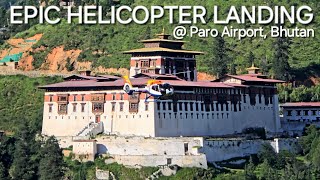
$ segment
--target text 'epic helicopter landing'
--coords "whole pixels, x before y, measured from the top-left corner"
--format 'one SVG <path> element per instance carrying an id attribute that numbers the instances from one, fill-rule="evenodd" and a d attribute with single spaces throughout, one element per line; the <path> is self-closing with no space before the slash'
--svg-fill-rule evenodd
<path id="1" fill-rule="evenodd" d="M 151 96 L 155 98 L 153 99 L 158 99 L 163 96 L 172 95 L 174 92 L 174 90 L 172 86 L 168 83 L 162 83 L 162 81 L 158 80 L 149 80 L 144 88 L 133 87 L 131 82 L 127 75 L 123 77 L 123 78 L 125 82 L 123 89 L 127 94 L 131 95 L 135 92 L 146 93 L 150 95 L 146 97 L 145 101 L 147 101 Z"/>

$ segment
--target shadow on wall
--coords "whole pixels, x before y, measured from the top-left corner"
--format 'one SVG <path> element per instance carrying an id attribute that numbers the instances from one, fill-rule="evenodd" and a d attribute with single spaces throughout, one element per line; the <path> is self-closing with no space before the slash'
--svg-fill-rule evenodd
<path id="1" fill-rule="evenodd" d="M 101 144 L 97 144 L 97 153 L 100 154 L 106 154 L 108 151 L 107 147 L 105 145 Z"/>

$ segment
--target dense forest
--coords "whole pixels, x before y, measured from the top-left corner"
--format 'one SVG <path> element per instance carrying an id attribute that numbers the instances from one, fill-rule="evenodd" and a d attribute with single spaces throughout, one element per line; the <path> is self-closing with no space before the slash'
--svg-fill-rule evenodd
<path id="1" fill-rule="evenodd" d="M 148 7 L 152 5 L 201 5 L 207 8 L 207 24 L 195 24 L 201 28 L 216 28 L 221 30 L 224 26 L 213 24 L 210 20 L 213 16 L 213 6 L 217 5 L 220 9 L 221 16 L 225 17 L 231 5 L 238 7 L 242 6 L 263 5 L 267 5 L 271 7 L 282 5 L 287 7 L 294 6 L 308 5 L 313 9 L 314 19 L 310 24 L 306 25 L 285 23 L 281 25 L 288 28 L 301 27 L 315 29 L 315 38 L 273 38 L 269 37 L 266 39 L 258 38 L 246 38 L 239 40 L 236 38 L 213 38 L 185 37 L 184 40 L 189 41 L 184 48 L 195 50 L 203 51 L 207 54 L 198 57 L 198 70 L 204 72 L 219 76 L 226 73 L 237 74 L 246 73 L 245 68 L 251 65 L 253 62 L 262 69 L 263 73 L 276 78 L 291 81 L 297 80 L 302 81 L 311 77 L 318 77 L 320 62 L 320 58 L 318 49 L 319 45 L 319 39 L 317 27 L 320 25 L 319 18 L 320 2 L 317 0 L 303 1 L 299 0 L 278 0 L 274 1 L 250 0 L 244 1 L 234 0 L 226 1 L 222 0 L 214 1 L 170 0 L 163 1 L 161 0 L 124 0 L 116 1 L 102 0 L 98 1 L 90 0 L 75 1 L 77 5 L 90 4 L 97 4 L 103 6 L 107 12 L 110 6 L 130 5 L 133 6 L 142 5 Z M 128 68 L 129 55 L 124 55 L 120 52 L 143 46 L 137 41 L 155 36 L 153 35 L 162 31 L 163 27 L 169 34 L 177 24 L 177 19 L 175 19 L 173 24 L 169 24 L 168 18 L 165 14 L 165 17 L 159 20 L 154 24 L 139 25 L 134 23 L 127 25 L 116 24 L 112 25 L 89 25 L 69 24 L 64 20 L 57 25 L 41 25 L 37 24 L 37 20 L 32 21 L 28 24 L 18 25 L 8 25 L 12 36 L 21 37 L 25 38 L 33 35 L 37 33 L 44 33 L 43 38 L 33 47 L 47 47 L 34 54 L 35 60 L 33 64 L 38 68 L 44 61 L 44 57 L 55 47 L 63 45 L 66 50 L 73 49 L 81 49 L 82 51 L 77 61 L 92 61 L 94 67 L 100 66 L 117 68 L 122 67 Z M 0 3 L 3 6 L 0 14 L 5 15 L 0 17 L 1 26 L 6 25 L 9 12 L 4 9 L 9 5 L 2 0 Z M 235 28 L 255 28 L 261 25 L 245 23 L 247 24 L 241 24 L 231 23 L 227 26 L 232 26 Z M 11 0 L 14 4 L 38 4 L 36 0 L 18 1 Z M 46 0 L 45 2 L 50 5 L 56 5 L 57 1 Z M 52 14 L 52 16 L 64 16 L 65 12 L 62 10 L 60 14 Z M 263 26 L 266 31 L 275 23 Z M 314 71 L 307 71 L 310 69 L 314 69 Z M 128 14 L 123 14 L 123 16 L 128 16 Z"/>

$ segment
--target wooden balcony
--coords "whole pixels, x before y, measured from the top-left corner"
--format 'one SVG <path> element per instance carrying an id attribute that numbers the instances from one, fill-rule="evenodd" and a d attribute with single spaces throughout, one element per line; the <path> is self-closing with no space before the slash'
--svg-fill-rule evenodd
<path id="1" fill-rule="evenodd" d="M 91 101 L 94 102 L 105 102 L 105 94 L 91 94 Z"/>

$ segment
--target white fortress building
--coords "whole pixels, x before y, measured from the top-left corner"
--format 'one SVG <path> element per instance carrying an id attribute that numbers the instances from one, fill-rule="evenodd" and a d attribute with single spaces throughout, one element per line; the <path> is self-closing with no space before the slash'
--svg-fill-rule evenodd
<path id="1" fill-rule="evenodd" d="M 270 79 L 259 73 L 259 68 L 253 66 L 248 69 L 248 74 L 238 75 L 228 75 L 213 81 L 197 81 L 196 61 L 194 56 L 202 54 L 202 52 L 186 50 L 182 48 L 184 41 L 168 40 L 169 35 L 162 33 L 157 38 L 142 41 L 146 47 L 124 52 L 132 55 L 130 73 L 131 80 L 134 87 L 145 87 L 148 80 L 153 79 L 160 80 L 173 86 L 174 92 L 173 96 L 164 97 L 157 100 L 151 98 L 145 101 L 147 94 L 139 93 L 128 95 L 123 90 L 124 81 L 121 77 L 107 75 L 101 76 L 90 76 L 90 72 L 85 72 L 80 75 L 75 75 L 65 78 L 64 82 L 39 87 L 45 90 L 42 134 L 47 135 L 53 135 L 59 138 L 66 137 L 85 137 L 102 133 L 107 135 L 151 137 L 166 137 L 170 138 L 179 137 L 190 137 L 186 144 L 181 143 L 182 155 L 193 149 L 190 144 L 204 144 L 199 141 L 195 142 L 192 137 L 234 136 L 241 133 L 248 128 L 264 128 L 268 134 L 276 133 L 281 131 L 278 98 L 276 84 L 283 81 Z M 199 152 L 192 150 L 194 155 Z M 122 155 L 128 155 L 121 151 Z"/>
<path id="2" fill-rule="evenodd" d="M 146 94 L 142 93 L 129 96 L 122 90 L 124 82 L 121 78 L 113 76 L 99 76 L 93 77 L 88 74 L 76 75 L 66 78 L 63 82 L 40 87 L 46 90 L 45 96 L 42 133 L 47 135 L 64 136 L 77 136 L 84 132 L 89 132 L 87 128 L 95 129 L 99 128 L 106 134 L 131 135 L 153 137 L 196 136 L 215 136 L 230 135 L 240 133 L 246 128 L 253 127 L 264 127 L 268 132 L 273 133 L 280 131 L 280 124 L 278 108 L 278 97 L 275 85 L 283 81 L 269 79 L 258 73 L 259 68 L 253 66 L 248 69 L 249 73 L 244 75 L 228 75 L 214 81 L 196 81 L 197 73 L 195 69 L 196 65 L 195 55 L 202 53 L 182 49 L 183 41 L 176 41 L 167 39 L 169 35 L 159 34 L 159 39 L 144 40 L 145 48 L 124 52 L 133 54 L 131 61 L 131 72 L 133 87 L 144 87 L 149 79 L 156 79 L 171 84 L 176 92 L 170 97 L 157 100 L 150 99 L 145 103 Z M 189 73 L 179 73 L 184 71 Z"/>

